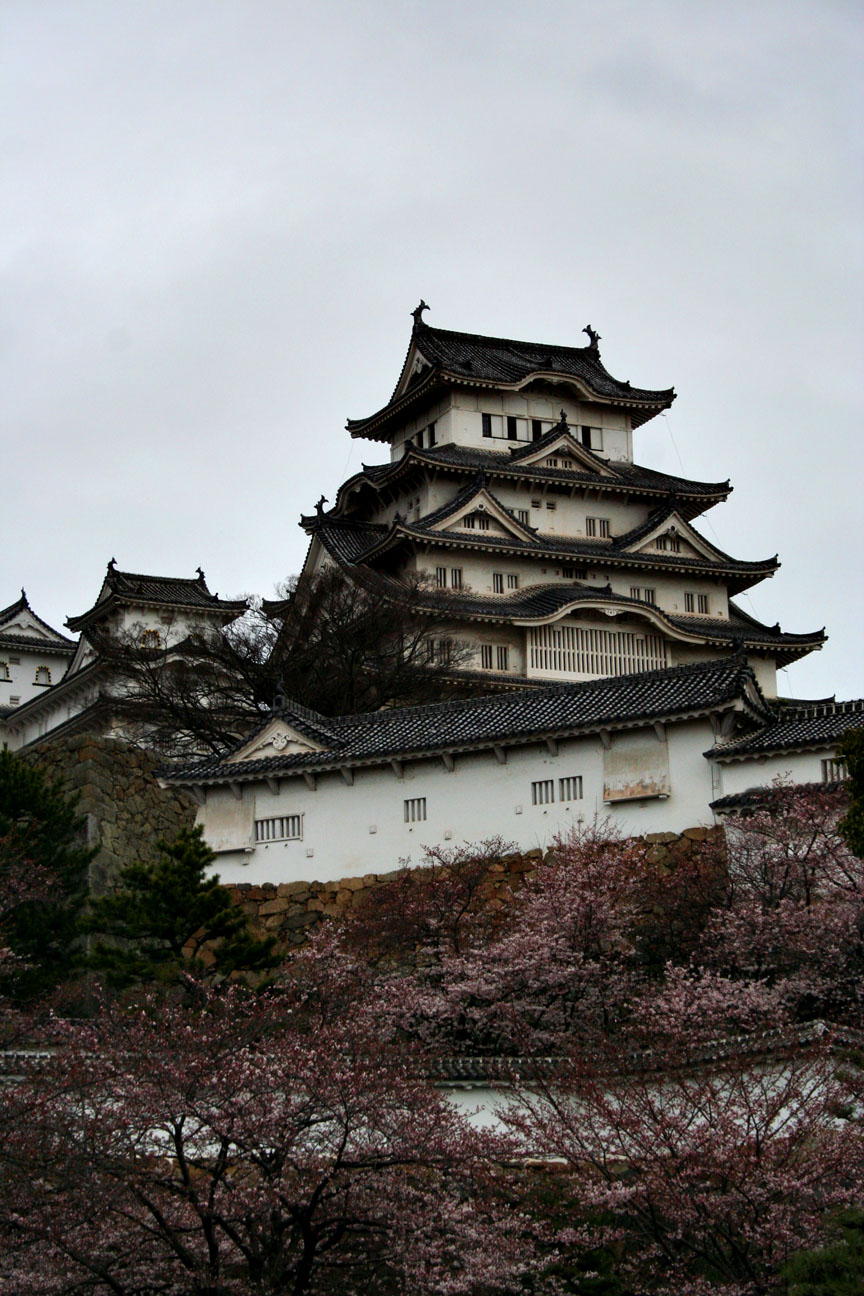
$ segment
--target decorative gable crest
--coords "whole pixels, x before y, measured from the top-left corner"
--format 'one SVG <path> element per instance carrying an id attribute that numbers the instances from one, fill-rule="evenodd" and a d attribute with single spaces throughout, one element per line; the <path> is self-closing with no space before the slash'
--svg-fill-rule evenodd
<path id="1" fill-rule="evenodd" d="M 325 745 L 315 741 L 280 717 L 275 717 L 250 740 L 229 757 L 229 763 L 238 763 L 284 756 L 319 752 L 327 749 Z"/>

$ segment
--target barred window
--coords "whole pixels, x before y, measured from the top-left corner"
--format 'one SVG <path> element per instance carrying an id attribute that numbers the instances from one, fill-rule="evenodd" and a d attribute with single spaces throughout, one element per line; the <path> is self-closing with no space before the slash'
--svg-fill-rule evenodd
<path id="1" fill-rule="evenodd" d="M 532 805 L 542 805 L 554 802 L 554 780 L 551 779 L 532 782 Z"/>
<path id="2" fill-rule="evenodd" d="M 489 517 L 485 514 L 479 513 L 475 515 L 477 528 L 482 531 L 489 531 Z"/>
<path id="3" fill-rule="evenodd" d="M 508 670 L 509 654 L 509 647 L 499 645 L 496 649 L 496 662 L 498 671 L 504 671 Z"/>
<path id="4" fill-rule="evenodd" d="M 685 612 L 693 613 L 695 609 L 695 597 L 693 593 L 689 592 L 685 592 L 684 598 Z"/>
<path id="5" fill-rule="evenodd" d="M 563 802 L 582 799 L 583 795 L 583 776 L 567 776 L 559 779 L 559 800 Z"/>
<path id="6" fill-rule="evenodd" d="M 255 843 L 285 840 L 303 840 L 303 818 L 301 814 L 254 820 Z"/>
<path id="7" fill-rule="evenodd" d="M 451 587 L 454 589 L 461 590 L 463 586 L 463 572 L 461 568 L 451 569 Z"/>
<path id="8" fill-rule="evenodd" d="M 709 603 L 708 596 L 704 594 L 699 594 L 697 597 L 697 608 L 699 613 L 704 614 L 708 614 L 709 610 Z"/>
<path id="9" fill-rule="evenodd" d="M 403 805 L 404 823 L 411 823 L 425 821 L 427 817 L 427 802 L 425 797 L 405 799 Z"/>
<path id="10" fill-rule="evenodd" d="M 524 525 L 528 525 L 530 516 L 529 510 L 525 509 L 517 509 L 516 512 L 517 517 L 520 523 Z"/>
<path id="11" fill-rule="evenodd" d="M 848 778 L 848 769 L 845 761 L 837 758 L 828 758 L 821 761 L 822 773 L 822 781 L 827 783 L 844 780 Z"/>
<path id="12" fill-rule="evenodd" d="M 506 579 L 507 588 L 511 590 L 519 589 L 519 579 L 518 574 L 514 574 L 507 574 Z"/>
<path id="13" fill-rule="evenodd" d="M 504 577 L 503 573 L 493 572 L 493 592 L 498 593 L 503 593 L 504 589 Z"/>
<path id="14" fill-rule="evenodd" d="M 491 670 L 493 663 L 493 645 L 485 644 L 481 646 L 481 668 Z"/>
<path id="15" fill-rule="evenodd" d="M 540 499 L 531 499 L 531 507 L 535 509 L 540 509 L 542 505 Z"/>
<path id="16" fill-rule="evenodd" d="M 447 569 L 444 567 L 436 567 L 436 586 L 440 588 L 446 588 L 447 582 Z"/>
<path id="17" fill-rule="evenodd" d="M 561 574 L 565 579 L 584 580 L 587 578 L 587 569 L 579 567 L 567 566 L 563 566 Z"/>
<path id="18" fill-rule="evenodd" d="M 654 588 L 638 587 L 630 587 L 630 595 L 632 598 L 639 599 L 652 605 L 656 604 L 656 592 Z"/>
<path id="19" fill-rule="evenodd" d="M 593 517 L 586 517 L 586 536 L 591 537 L 609 538 L 611 533 L 609 518 Z"/>

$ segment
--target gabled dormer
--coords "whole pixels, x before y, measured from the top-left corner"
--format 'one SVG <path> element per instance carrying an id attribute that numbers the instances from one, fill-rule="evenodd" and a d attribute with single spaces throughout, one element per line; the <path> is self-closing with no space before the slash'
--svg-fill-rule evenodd
<path id="1" fill-rule="evenodd" d="M 536 531 L 516 518 L 489 489 L 485 482 L 485 477 L 481 473 L 474 483 L 464 489 L 447 505 L 423 519 L 423 528 L 428 531 L 458 533 L 462 536 L 475 536 L 480 541 L 486 536 L 511 537 L 525 543 L 533 543 L 536 538 Z"/>
<path id="2" fill-rule="evenodd" d="M 605 461 L 576 439 L 568 424 L 563 410 L 560 423 L 532 446 L 520 449 L 511 455 L 513 462 L 527 468 L 569 471 L 584 473 L 588 472 L 606 478 L 614 478 L 616 474 Z"/>

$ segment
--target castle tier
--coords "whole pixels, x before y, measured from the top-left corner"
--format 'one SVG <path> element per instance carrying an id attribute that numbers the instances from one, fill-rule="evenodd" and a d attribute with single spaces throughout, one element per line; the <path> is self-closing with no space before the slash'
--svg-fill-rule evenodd
<path id="1" fill-rule="evenodd" d="M 376 414 L 347 423 L 351 435 L 391 443 L 391 463 L 364 468 L 340 487 L 334 506 L 300 520 L 311 538 L 305 574 L 335 563 L 348 574 L 397 598 L 407 582 L 421 577 L 426 602 L 447 607 L 448 636 L 470 646 L 468 665 L 459 665 L 481 687 L 601 678 L 706 661 L 734 652 L 745 655 L 765 695 L 776 696 L 776 669 L 823 645 L 825 633 L 789 634 L 761 624 L 742 610 L 730 597 L 775 574 L 778 558 L 744 562 L 725 553 L 701 534 L 693 521 L 730 494 L 730 484 L 692 481 L 639 466 L 633 460 L 633 430 L 671 405 L 675 392 L 637 388 L 612 378 L 601 362 L 597 335 L 590 328 L 587 347 L 548 346 L 430 328 L 423 320 L 418 308 L 405 362 L 391 400 Z M 430 652 L 448 653 L 447 638 L 430 645 Z"/>

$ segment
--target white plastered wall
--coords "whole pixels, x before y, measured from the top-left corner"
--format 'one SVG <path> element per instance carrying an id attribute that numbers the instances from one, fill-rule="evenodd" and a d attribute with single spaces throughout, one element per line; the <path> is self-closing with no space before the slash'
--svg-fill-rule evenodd
<path id="1" fill-rule="evenodd" d="M 822 760 L 835 757 L 836 745 L 814 751 L 785 753 L 728 762 L 716 762 L 716 768 L 719 772 L 717 797 L 739 793 L 755 787 L 768 786 L 777 778 L 794 783 L 822 782 Z"/>
<path id="2" fill-rule="evenodd" d="M 561 741 L 557 756 L 539 743 L 507 751 L 506 764 L 500 764 L 492 750 L 455 756 L 455 768 L 449 772 L 439 758 L 407 763 L 400 779 L 390 766 L 355 769 L 353 785 L 347 785 L 338 771 L 321 775 L 313 792 L 302 778 L 283 779 L 277 796 L 264 783 L 243 785 L 243 803 L 237 801 L 228 786 L 211 786 L 197 819 L 220 846 L 216 867 L 224 882 L 279 883 L 313 879 L 324 881 L 392 870 L 404 860 L 421 863 L 424 845 L 457 845 L 497 836 L 524 849 L 543 847 L 580 817 L 586 822 L 608 814 L 625 837 L 653 831 L 676 831 L 710 821 L 711 769 L 702 754 L 714 741 L 707 718 L 669 726 L 663 741 L 649 726 L 637 732 L 646 745 L 668 746 L 669 797 L 620 801 L 609 807 L 604 801 L 604 747 L 599 734 Z M 248 803 L 254 804 L 252 820 L 302 814 L 303 840 L 253 844 Z M 561 803 L 559 779 L 579 775 L 583 781 L 582 799 Z M 554 779 L 555 801 L 550 804 L 532 805 L 532 782 Z M 423 822 L 405 823 L 404 801 L 425 796 L 427 817 Z M 618 741 L 631 745 L 636 731 L 629 730 Z M 225 830 L 233 815 L 236 828 Z"/>

